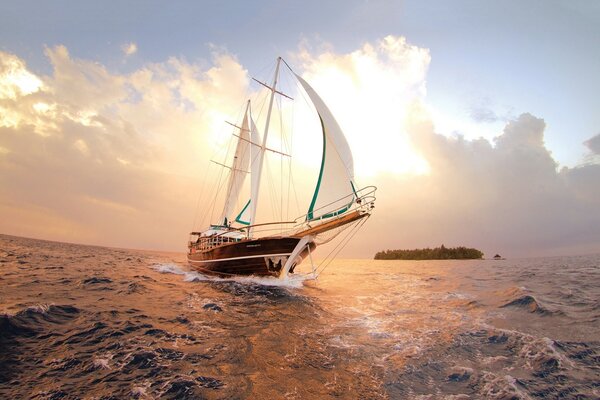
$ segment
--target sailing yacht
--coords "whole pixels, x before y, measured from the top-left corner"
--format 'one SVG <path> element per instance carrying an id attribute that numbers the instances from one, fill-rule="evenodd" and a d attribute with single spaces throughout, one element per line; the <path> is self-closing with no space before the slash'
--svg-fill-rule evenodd
<path id="1" fill-rule="evenodd" d="M 277 58 L 274 77 L 271 85 L 255 80 L 269 91 L 266 120 L 261 134 L 252 115 L 252 103 L 247 101 L 241 124 L 234 124 L 235 152 L 231 161 L 219 163 L 227 172 L 227 184 L 222 188 L 226 190 L 222 211 L 219 217 L 203 230 L 191 232 L 188 247 L 187 259 L 190 265 L 200 272 L 222 276 L 245 275 L 288 277 L 305 258 L 310 258 L 313 277 L 319 272 L 312 261 L 312 254 L 317 246 L 329 242 L 345 231 L 341 244 L 345 245 L 358 228 L 368 219 L 374 208 L 376 187 L 372 186 L 358 188 L 355 181 L 352 153 L 343 132 L 329 109 L 319 95 L 303 78 L 296 74 L 282 58 Z M 291 156 L 267 147 L 267 143 L 275 96 L 282 96 L 288 100 L 294 100 L 279 90 L 278 82 L 281 64 L 288 68 L 303 94 L 312 104 L 316 121 L 314 125 L 321 128 L 317 135 L 321 140 L 320 146 L 314 146 L 321 156 L 319 170 L 312 195 L 307 196 L 306 212 L 296 218 L 285 221 L 279 220 L 259 220 L 257 212 L 260 205 L 261 184 L 266 153 L 277 153 L 282 156 Z M 248 175 L 250 175 L 249 196 L 243 190 Z"/>

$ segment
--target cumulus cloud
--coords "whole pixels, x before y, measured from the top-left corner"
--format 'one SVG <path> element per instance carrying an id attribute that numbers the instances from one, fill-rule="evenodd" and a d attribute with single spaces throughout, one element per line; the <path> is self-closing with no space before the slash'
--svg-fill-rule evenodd
<path id="1" fill-rule="evenodd" d="M 589 163 L 576 168 L 560 168 L 544 144 L 545 121 L 526 112 L 517 117 L 501 116 L 492 110 L 489 99 L 472 108 L 471 117 L 478 122 L 506 122 L 504 129 L 492 140 L 481 138 L 467 140 L 458 133 L 450 137 L 436 132 L 435 121 L 427 106 L 426 93 L 426 74 L 430 59 L 429 51 L 409 44 L 404 38 L 389 37 L 379 42 L 367 45 L 349 54 L 338 54 L 329 46 L 313 51 L 305 46 L 300 53 L 307 76 L 334 110 L 349 137 L 356 158 L 360 158 L 356 170 L 363 183 L 375 183 L 379 186 L 377 211 L 346 255 L 364 256 L 376 249 L 448 245 L 472 245 L 485 250 L 488 255 L 498 252 L 512 256 L 521 256 L 600 251 L 600 186 L 599 165 Z M 364 176 L 364 169 L 367 164 L 378 172 L 375 176 Z M 423 165 L 416 160 L 422 160 L 428 168 L 420 169 L 413 166 Z M 595 142 L 591 139 L 587 144 L 591 150 Z M 392 167 L 403 163 L 405 167 L 400 169 Z M 343 107 L 350 107 L 350 112 L 344 112 Z"/>
<path id="2" fill-rule="evenodd" d="M 126 43 L 121 46 L 121 49 L 126 57 L 132 55 L 136 53 L 138 49 L 137 44 L 133 42 L 129 42 L 131 43 Z"/>
<path id="3" fill-rule="evenodd" d="M 50 76 L 38 76 L 28 70 L 24 62 L 13 54 L 0 53 L 0 112 L 0 202 L 0 213 L 5 217 L 0 222 L 1 232 L 81 242 L 138 247 L 176 249 L 184 242 L 198 194 L 199 172 L 212 152 L 205 144 L 211 142 L 207 136 L 222 114 L 235 114 L 239 100 L 248 85 L 247 73 L 231 55 L 216 53 L 211 67 L 204 69 L 174 58 L 164 63 L 151 64 L 128 75 L 114 74 L 98 63 L 72 58 L 64 45 L 45 50 L 54 70 Z M 224 86 L 228 91 L 216 90 Z"/>
<path id="4" fill-rule="evenodd" d="M 14 99 L 18 96 L 31 94 L 37 91 L 41 88 L 42 84 L 41 80 L 36 76 L 27 70 L 23 61 L 14 55 L 4 53 L 0 60 L 0 98 L 5 99 Z"/>
<path id="5" fill-rule="evenodd" d="M 367 227 L 360 246 L 384 248 L 407 248 L 440 245 L 470 245 L 483 249 L 488 256 L 497 253 L 513 256 L 553 255 L 598 252 L 600 237 L 600 165 L 592 164 L 557 170 L 557 163 L 543 144 L 544 120 L 526 113 L 508 123 L 501 134 L 491 143 L 485 139 L 467 140 L 461 137 L 448 137 L 435 133 L 434 125 L 428 118 L 412 121 L 411 136 L 432 168 L 427 176 L 381 176 L 378 213 Z M 388 236 L 376 235 L 380 231 L 389 231 L 395 226 L 394 234 Z"/>

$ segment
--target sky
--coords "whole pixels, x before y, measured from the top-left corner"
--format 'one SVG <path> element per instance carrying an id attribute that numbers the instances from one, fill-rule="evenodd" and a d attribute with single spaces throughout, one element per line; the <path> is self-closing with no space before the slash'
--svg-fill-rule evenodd
<path id="1" fill-rule="evenodd" d="M 379 186 L 376 212 L 342 256 L 370 257 L 380 249 L 462 244 L 514 257 L 591 253 L 600 251 L 600 78 L 600 4 L 594 1 L 381 1 L 139 2 L 60 2 L 5 1 L 0 4 L 0 233 L 110 246 L 184 251 L 188 232 L 192 229 L 206 162 L 224 130 L 222 120 L 235 119 L 248 94 L 257 90 L 250 77 L 265 77 L 277 56 L 283 56 L 314 86 L 335 114 L 354 152 L 357 181 Z"/>

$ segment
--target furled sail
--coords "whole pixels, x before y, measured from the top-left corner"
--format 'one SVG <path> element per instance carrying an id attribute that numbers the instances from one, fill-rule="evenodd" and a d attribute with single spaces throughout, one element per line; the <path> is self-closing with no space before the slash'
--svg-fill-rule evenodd
<path id="1" fill-rule="evenodd" d="M 248 171 L 251 151 L 249 121 L 249 106 L 245 114 L 241 128 L 239 129 L 238 140 L 232 165 L 230 171 L 224 208 L 220 219 L 225 226 L 234 219 L 234 209 L 236 206 L 241 189 Z"/>
<path id="2" fill-rule="evenodd" d="M 311 220 L 327 218 L 342 214 L 349 209 L 355 199 L 354 172 L 352 153 L 344 135 L 336 120 L 329 109 L 320 97 L 308 83 L 296 74 L 298 80 L 311 100 L 318 114 L 322 130 L 322 156 L 320 169 L 314 193 L 310 203 L 306 219 Z"/>

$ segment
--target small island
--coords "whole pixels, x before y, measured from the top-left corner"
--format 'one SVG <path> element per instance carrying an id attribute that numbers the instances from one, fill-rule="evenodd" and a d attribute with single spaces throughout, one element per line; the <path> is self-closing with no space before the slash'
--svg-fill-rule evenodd
<path id="1" fill-rule="evenodd" d="M 459 259 L 479 259 L 483 258 L 483 252 L 477 249 L 464 247 L 446 248 L 443 244 L 441 247 L 409 250 L 389 250 L 381 251 L 376 253 L 374 259 L 379 260 L 436 260 Z"/>

